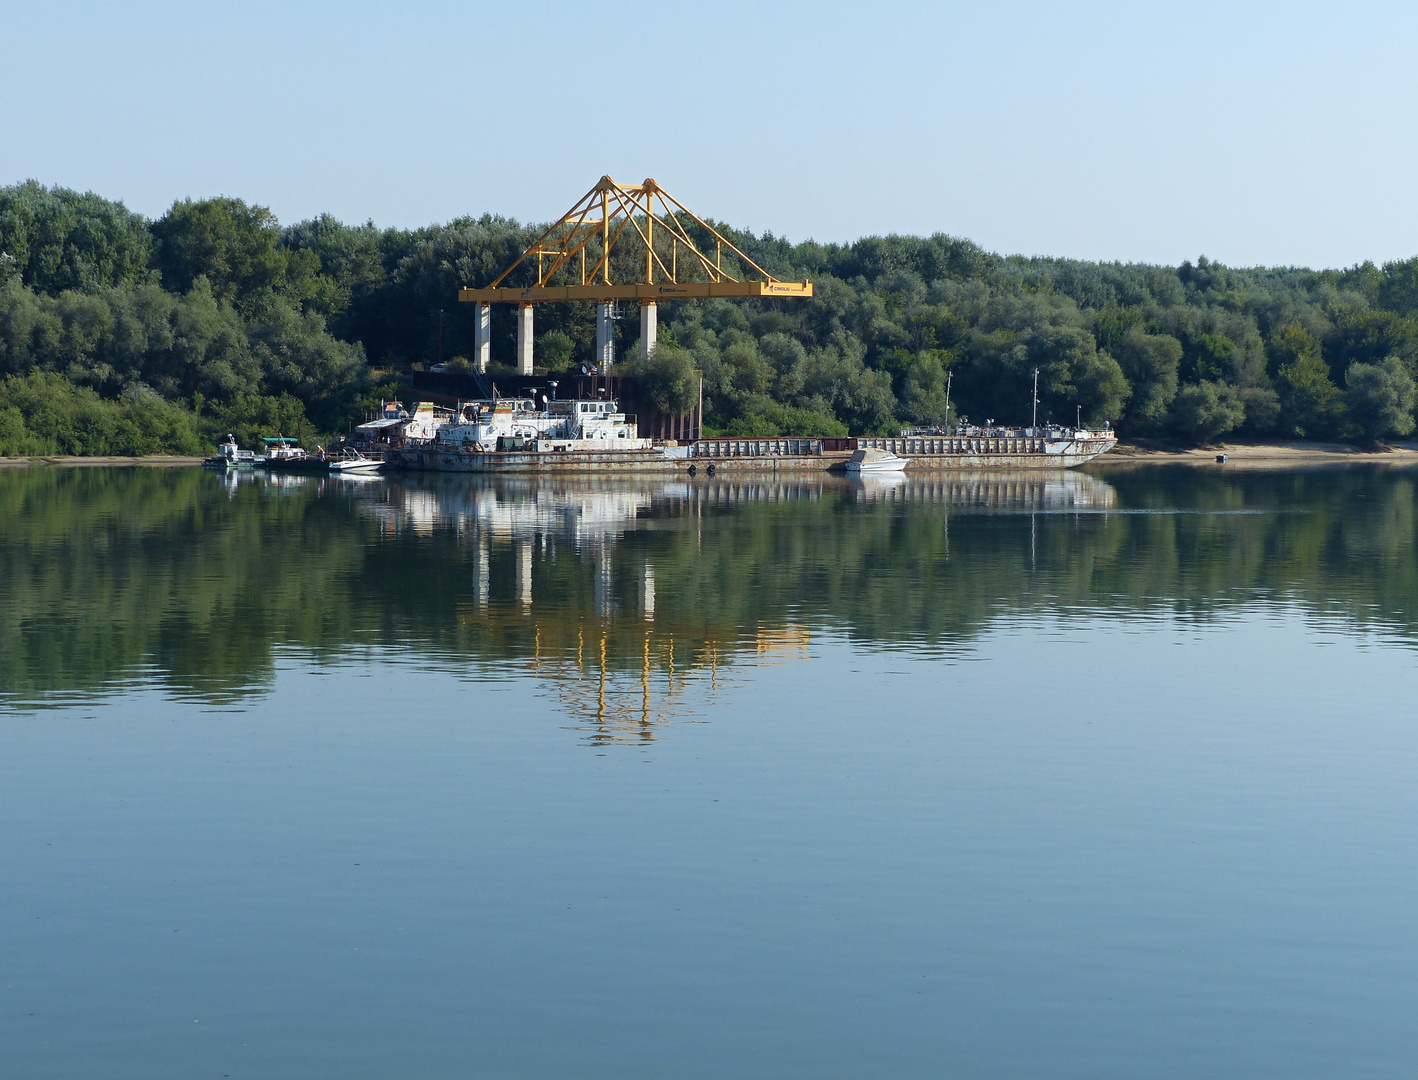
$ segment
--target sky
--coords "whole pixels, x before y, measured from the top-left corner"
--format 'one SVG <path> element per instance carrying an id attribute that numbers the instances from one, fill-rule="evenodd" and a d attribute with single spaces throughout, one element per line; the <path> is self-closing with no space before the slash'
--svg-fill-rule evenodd
<path id="1" fill-rule="evenodd" d="M 528 221 L 553 221 L 604 174 L 629 184 L 651 177 L 698 214 L 793 240 L 848 241 L 865 235 L 950 233 L 1003 253 L 1173 264 L 1202 255 L 1233 265 L 1345 266 L 1418 254 L 1418 63 L 1418 5 L 1393 3 L 729 3 L 672 4 L 458 3 L 94 3 L 6 0 L 0 7 L 5 76 L 0 91 L 0 185 L 31 179 L 100 193 L 156 218 L 177 198 L 228 195 L 270 207 L 284 224 L 327 211 L 346 221 L 410 227 L 490 212 Z"/>

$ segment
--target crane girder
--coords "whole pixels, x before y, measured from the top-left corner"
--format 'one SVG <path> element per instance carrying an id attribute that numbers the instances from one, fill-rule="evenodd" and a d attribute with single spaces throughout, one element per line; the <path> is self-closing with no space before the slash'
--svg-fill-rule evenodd
<path id="1" fill-rule="evenodd" d="M 809 282 L 786 282 L 775 279 L 711 225 L 693 213 L 650 178 L 636 186 L 622 186 L 605 176 L 486 287 L 461 287 L 460 302 L 529 304 L 556 301 L 648 301 L 724 297 L 811 297 L 814 290 Z M 639 282 L 612 282 L 609 256 L 622 238 L 643 251 L 643 271 Z M 506 287 L 503 283 L 518 266 L 536 259 L 536 284 L 528 287 Z M 700 249 L 681 217 L 693 222 L 714 244 L 713 257 Z M 722 264 L 725 248 L 745 267 L 745 280 L 737 280 Z M 657 224 L 670 241 L 656 246 L 655 231 Z M 687 270 L 681 273 L 680 252 L 684 252 Z M 588 268 L 588 253 L 595 259 Z"/>
<path id="2" fill-rule="evenodd" d="M 529 304 L 539 302 L 580 301 L 652 300 L 764 297 L 808 297 L 812 295 L 812 284 L 807 282 L 761 281 L 691 282 L 690 283 L 608 285 L 600 284 L 559 286 L 460 288 L 459 300 L 464 302 Z"/>

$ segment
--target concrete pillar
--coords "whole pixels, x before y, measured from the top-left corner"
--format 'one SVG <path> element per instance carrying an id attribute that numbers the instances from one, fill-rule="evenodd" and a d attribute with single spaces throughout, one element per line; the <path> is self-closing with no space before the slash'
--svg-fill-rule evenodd
<path id="1" fill-rule="evenodd" d="M 653 301 L 643 301 L 641 307 L 641 337 L 640 352 L 642 358 L 647 358 L 655 347 L 657 331 L 657 304 Z"/>
<path id="2" fill-rule="evenodd" d="M 476 591 L 478 607 L 484 608 L 488 606 L 490 591 L 490 569 L 489 550 L 490 538 L 485 535 L 480 535 L 475 538 L 477 546 L 476 567 Z"/>
<path id="3" fill-rule="evenodd" d="M 643 567 L 641 579 L 639 585 L 640 601 L 643 618 L 648 621 L 653 621 L 655 614 L 655 581 L 653 565 L 647 562 Z"/>
<path id="4" fill-rule="evenodd" d="M 518 308 L 516 367 L 519 375 L 531 375 L 533 371 L 533 305 L 525 304 Z"/>
<path id="5" fill-rule="evenodd" d="M 596 550 L 596 574 L 593 593 L 594 606 L 599 615 L 607 616 L 613 613 L 613 569 L 609 547 L 603 541 Z"/>
<path id="6" fill-rule="evenodd" d="M 596 348 L 594 362 L 604 370 L 610 368 L 614 361 L 614 339 L 612 313 L 612 303 L 596 303 Z"/>
<path id="7" fill-rule="evenodd" d="M 475 305 L 475 338 L 473 362 L 476 370 L 480 373 L 486 373 L 490 358 L 491 328 L 490 305 L 480 303 Z"/>
<path id="8" fill-rule="evenodd" d="M 532 604 L 533 537 L 527 536 L 521 540 L 517 549 L 516 562 L 516 586 L 521 607 L 524 612 L 529 610 Z"/>

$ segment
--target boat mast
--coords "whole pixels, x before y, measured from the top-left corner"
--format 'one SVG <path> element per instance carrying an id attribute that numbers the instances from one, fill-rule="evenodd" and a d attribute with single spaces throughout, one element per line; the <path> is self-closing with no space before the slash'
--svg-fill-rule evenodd
<path id="1" fill-rule="evenodd" d="M 1033 395 L 1033 412 L 1031 422 L 1031 428 L 1037 427 L 1038 381 L 1039 370 L 1036 366 L 1034 370 Z"/>

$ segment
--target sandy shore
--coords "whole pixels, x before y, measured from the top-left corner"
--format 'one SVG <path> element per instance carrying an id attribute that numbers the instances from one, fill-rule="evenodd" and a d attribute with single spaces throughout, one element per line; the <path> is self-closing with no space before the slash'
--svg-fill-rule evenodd
<path id="1" fill-rule="evenodd" d="M 1371 464 L 1401 466 L 1418 465 L 1418 443 L 1395 443 L 1381 450 L 1368 450 L 1344 443 L 1302 442 L 1278 442 L 1259 444 L 1229 444 L 1181 450 L 1150 449 L 1121 444 L 1108 453 L 1090 463 L 1090 467 L 1112 468 L 1160 464 L 1207 466 L 1218 468 L 1277 468 L 1342 464 Z M 1217 462 L 1218 454 L 1225 454 L 1228 458 L 1224 465 Z"/>
<path id="2" fill-rule="evenodd" d="M 154 467 L 200 465 L 204 459 L 200 457 L 154 455 L 142 457 L 99 456 L 91 457 L 57 456 L 15 457 L 0 457 L 0 467 L 53 466 L 80 467 L 107 466 L 131 466 Z"/>

